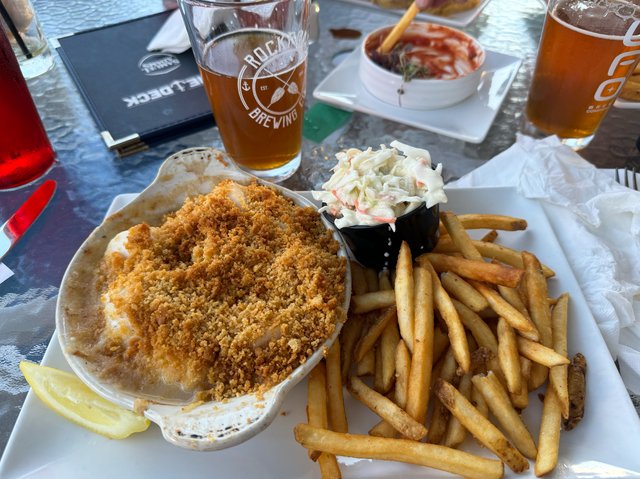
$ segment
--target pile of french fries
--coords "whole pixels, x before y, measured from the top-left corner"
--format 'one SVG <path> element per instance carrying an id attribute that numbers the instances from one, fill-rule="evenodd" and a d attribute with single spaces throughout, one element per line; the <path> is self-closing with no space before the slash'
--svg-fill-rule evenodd
<path id="1" fill-rule="evenodd" d="M 577 373 L 570 381 L 567 351 L 567 316 L 569 297 L 566 293 L 555 299 L 548 298 L 547 280 L 556 274 L 529 252 L 513 250 L 495 243 L 499 231 L 526 230 L 526 220 L 496 215 L 459 215 L 444 211 L 441 215 L 441 237 L 436 249 L 413 260 L 407 243 L 401 246 L 395 271 L 376 272 L 352 263 L 353 293 L 348 320 L 336 342 L 308 378 L 308 423 L 295 426 L 295 439 L 308 450 L 310 458 L 318 461 L 323 478 L 341 478 L 336 456 L 391 460 L 426 466 L 471 478 L 502 478 L 505 464 L 516 473 L 528 470 L 533 459 L 535 476 L 547 474 L 557 465 L 562 420 L 572 428 L 581 418 L 581 403 L 572 404 L 572 384 L 584 398 L 584 363 L 571 366 Z M 343 383 L 351 395 L 380 417 L 380 421 L 371 427 L 368 435 L 350 434 L 344 404 Z M 529 405 L 529 392 L 545 386 L 539 436 L 535 441 L 519 414 Z M 482 457 L 459 449 L 468 434 L 497 457 Z M 481 240 L 471 240 L 469 229 L 490 229 Z"/>

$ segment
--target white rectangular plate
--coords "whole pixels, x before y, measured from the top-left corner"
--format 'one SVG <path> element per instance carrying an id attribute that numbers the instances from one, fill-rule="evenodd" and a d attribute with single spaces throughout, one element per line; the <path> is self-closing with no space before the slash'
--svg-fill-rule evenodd
<path id="1" fill-rule="evenodd" d="M 621 109 L 640 109 L 640 101 L 633 101 L 627 100 L 620 98 L 619 98 L 614 101 L 614 106 Z"/>
<path id="2" fill-rule="evenodd" d="M 362 112 L 472 143 L 481 143 L 486 136 L 516 75 L 521 64 L 520 58 L 486 49 L 486 56 L 482 79 L 477 92 L 465 100 L 453 106 L 436 110 L 413 110 L 384 103 L 369 93 L 359 82 L 358 70 L 360 50 L 356 48 L 314 90 L 313 95 L 316 99 L 347 110 Z"/>
<path id="3" fill-rule="evenodd" d="M 477 6 L 471 9 L 446 16 L 426 13 L 419 13 L 416 18 L 420 20 L 456 27 L 465 27 L 475 21 L 490 0 L 482 0 Z M 386 9 L 374 4 L 369 0 L 341 0 L 350 3 L 384 12 L 388 12 L 400 16 L 404 14 L 405 10 L 401 9 Z"/>
<path id="4" fill-rule="evenodd" d="M 7 479 L 27 478 L 106 479 L 125 477 L 144 479 L 191 477 L 230 478 L 320 478 L 318 466 L 309 460 L 305 450 L 294 441 L 292 430 L 295 424 L 305 422 L 306 386 L 304 381 L 288 395 L 280 415 L 269 428 L 244 444 L 219 452 L 191 452 L 171 445 L 162 439 L 159 429 L 154 424 L 145 432 L 120 441 L 103 438 L 66 421 L 48 409 L 30 391 L 27 397 L 0 464 L 0 477 Z M 514 189 L 502 188 L 448 189 L 449 203 L 445 208 L 461 213 L 495 213 L 524 217 L 530 226 L 526 232 L 500 232 L 499 240 L 502 244 L 534 252 L 558 274 L 550 283 L 552 296 L 566 291 L 571 294 L 569 326 L 569 353 L 582 352 L 588 360 L 587 393 L 585 417 L 575 430 L 562 434 L 558 469 L 548 477 L 563 478 L 591 478 L 595 477 L 640 478 L 640 422 L 577 283 L 543 211 L 537 202 L 520 197 Z M 433 470 L 401 463 L 339 458 L 344 478 L 427 478 L 452 476 Z M 351 432 L 364 433 L 377 422 L 375 416 L 346 394 L 347 412 Z M 43 364 L 69 370 L 55 335 L 44 357 Z M 531 406 L 526 410 L 525 419 L 536 439 L 540 409 L 539 390 L 530 394 Z M 465 448 L 487 456 L 491 455 L 468 439 Z M 532 470 L 517 476 L 505 467 L 505 477 L 534 478 Z M 132 195 L 117 197 L 114 206 L 121 207 Z"/>

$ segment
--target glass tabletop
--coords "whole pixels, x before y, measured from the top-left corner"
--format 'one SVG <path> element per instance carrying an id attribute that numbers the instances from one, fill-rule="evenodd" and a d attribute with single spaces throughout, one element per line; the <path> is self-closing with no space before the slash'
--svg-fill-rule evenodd
<path id="1" fill-rule="evenodd" d="M 37 321 L 24 321 L 19 314 L 5 316 L 0 324 L 0 453 L 4 449 L 28 388 L 17 371 L 17 363 L 25 358 L 39 362 L 54 329 L 53 301 L 46 301 L 55 297 L 63 274 L 73 254 L 92 229 L 100 223 L 115 195 L 140 191 L 153 179 L 161 162 L 172 153 L 193 146 L 222 147 L 217 129 L 210 128 L 172 140 L 125 158 L 119 158 L 106 148 L 90 113 L 60 59 L 54 53 L 56 64 L 53 70 L 28 82 L 57 156 L 58 164 L 47 176 L 58 181 L 58 191 L 46 212 L 3 261 L 16 275 L 0 285 L 0 308 L 6 312 L 44 307 Z M 304 190 L 318 188 L 329 176 L 336 152 L 346 147 L 387 144 L 394 139 L 428 148 L 436 161 L 444 164 L 446 181 L 452 180 L 476 168 L 514 143 L 527 94 L 544 17 L 541 3 L 536 0 L 491 0 L 478 18 L 464 30 L 477 38 L 487 48 L 521 57 L 523 63 L 485 140 L 479 144 L 471 144 L 369 115 L 354 113 L 345 127 L 331 141 L 318 144 L 305 139 L 301 169 L 283 184 L 291 189 Z M 332 29 L 350 28 L 364 33 L 398 20 L 397 15 L 336 0 L 320 0 L 320 37 L 310 48 L 307 94 L 307 109 L 315 102 L 310 94 L 346 54 L 358 46 L 361 40 L 335 37 Z M 57 2 L 33 0 L 45 34 L 49 39 L 162 11 L 165 7 L 163 0 L 100 1 L 72 0 Z M 634 111 L 613 108 L 592 142 L 581 154 L 598 167 L 609 168 L 638 164 L 640 160 L 635 144 L 640 131 L 640 116 Z M 16 191 L 0 193 L 0 218 L 7 218 L 40 183 Z"/>

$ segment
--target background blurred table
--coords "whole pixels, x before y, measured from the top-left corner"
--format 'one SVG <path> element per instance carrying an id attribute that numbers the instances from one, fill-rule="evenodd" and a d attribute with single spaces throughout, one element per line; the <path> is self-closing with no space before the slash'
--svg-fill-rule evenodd
<path id="1" fill-rule="evenodd" d="M 213 128 L 179 138 L 130 157 L 119 159 L 104 146 L 95 123 L 65 68 L 55 53 L 56 69 L 28 83 L 60 162 L 47 177 L 58 180 L 58 191 L 45 214 L 4 260 L 16 275 L 0 286 L 0 453 L 4 449 L 28 388 L 17 371 L 17 363 L 24 358 L 40 362 L 54 329 L 53 313 L 41 316 L 36 323 L 24 324 L 19 317 L 6 317 L 1 310 L 17 305 L 32 306 L 55 296 L 66 266 L 76 250 L 89 233 L 102 219 L 113 197 L 119 194 L 140 191 L 152 180 L 161 162 L 169 155 L 184 148 L 205 145 L 222 148 L 217 130 Z M 348 146 L 360 147 L 388 143 L 393 139 L 428 148 L 436 162 L 444 163 L 446 180 L 454 179 L 477 167 L 510 146 L 514 141 L 527 95 L 544 17 L 541 5 L 537 0 L 492 0 L 478 19 L 466 29 L 486 47 L 521 56 L 523 65 L 485 141 L 477 146 L 356 112 L 336 142 L 323 144 L 304 142 L 302 168 L 284 184 L 293 189 L 316 189 L 327 179 L 337 151 Z M 64 2 L 33 0 L 46 35 L 49 39 L 158 12 L 164 9 L 163 0 L 132 0 L 125 2 L 114 0 L 68 0 Z M 333 68 L 336 57 L 355 48 L 360 40 L 334 39 L 329 28 L 350 28 L 365 32 L 397 20 L 397 16 L 332 0 L 320 0 L 320 40 L 310 47 L 307 105 L 314 103 L 311 92 Z M 640 163 L 635 143 L 640 131 L 640 111 L 612 109 L 590 147 L 583 152 L 584 157 L 599 167 L 618 167 Z M 0 218 L 6 219 L 36 186 L 12 192 L 0 192 Z"/>

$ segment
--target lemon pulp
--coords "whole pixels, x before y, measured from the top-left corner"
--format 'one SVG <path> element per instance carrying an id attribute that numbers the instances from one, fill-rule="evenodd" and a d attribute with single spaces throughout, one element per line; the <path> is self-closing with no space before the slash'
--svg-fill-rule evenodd
<path id="1" fill-rule="evenodd" d="M 126 438 L 133 433 L 147 430 L 150 421 L 143 416 L 127 410 L 104 399 L 91 390 L 74 375 L 64 371 L 40 365 L 27 361 L 21 361 L 19 366 L 25 378 L 37 396 L 50 408 L 62 416 L 78 425 L 109 438 L 116 439 Z"/>

